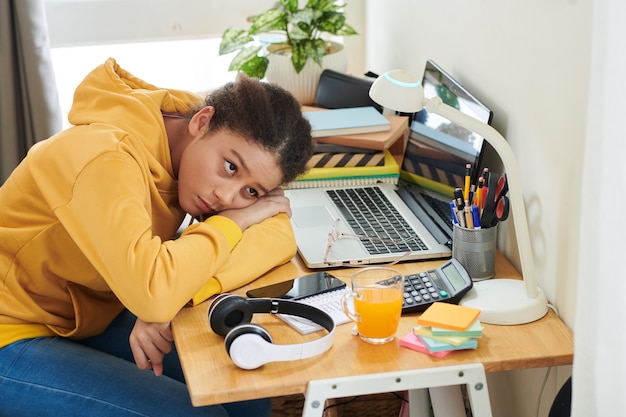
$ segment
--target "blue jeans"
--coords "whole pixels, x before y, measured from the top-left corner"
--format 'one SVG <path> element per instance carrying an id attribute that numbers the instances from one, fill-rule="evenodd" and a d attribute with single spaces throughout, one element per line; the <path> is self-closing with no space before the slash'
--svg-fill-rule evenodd
<path id="1" fill-rule="evenodd" d="M 265 399 L 203 407 L 192 407 L 176 350 L 164 357 L 164 375 L 156 377 L 151 370 L 141 370 L 135 365 L 128 340 L 136 318 L 126 310 L 115 319 L 103 334 L 81 341 L 74 341 L 59 337 L 48 337 L 22 340 L 0 349 L 0 417 L 29 416 L 38 417 L 79 416 L 83 417 L 94 416 L 137 417 L 142 416 L 187 417 L 202 416 L 207 417 L 270 416 L 271 403 L 269 399 Z"/>

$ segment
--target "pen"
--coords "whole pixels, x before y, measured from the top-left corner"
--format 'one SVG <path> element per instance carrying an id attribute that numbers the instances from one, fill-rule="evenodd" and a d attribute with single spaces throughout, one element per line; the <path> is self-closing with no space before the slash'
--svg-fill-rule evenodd
<path id="1" fill-rule="evenodd" d="M 464 208 L 463 190 L 460 188 L 456 188 L 454 191 L 455 200 L 457 213 L 457 220 L 459 221 L 459 225 L 462 227 L 466 227 L 465 221 Z"/>
<path id="2" fill-rule="evenodd" d="M 471 208 L 474 226 L 475 229 L 480 229 L 481 227 L 479 208 L 479 207 L 475 205 L 474 204 Z"/>
<path id="3" fill-rule="evenodd" d="M 453 225 L 454 224 L 458 224 L 458 222 L 455 210 L 455 202 L 454 200 L 450 202 L 450 208 L 452 220 Z"/>

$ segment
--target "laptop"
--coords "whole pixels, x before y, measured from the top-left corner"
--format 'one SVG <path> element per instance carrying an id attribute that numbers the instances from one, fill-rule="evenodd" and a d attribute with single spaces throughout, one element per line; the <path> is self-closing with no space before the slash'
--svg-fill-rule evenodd
<path id="1" fill-rule="evenodd" d="M 413 115 L 407 147 L 401 167 L 399 184 L 381 184 L 344 187 L 327 187 L 284 190 L 293 210 L 291 219 L 299 253 L 305 264 L 311 269 L 387 263 L 400 260 L 409 261 L 447 258 L 451 257 L 452 229 L 450 206 L 454 189 L 464 184 L 465 167 L 468 162 L 473 168 L 472 183 L 477 176 L 483 151 L 483 138 L 438 116 L 423 110 Z M 427 60 L 422 81 L 426 97 L 440 96 L 444 102 L 486 123 L 491 123 L 492 112 L 431 60 Z"/>

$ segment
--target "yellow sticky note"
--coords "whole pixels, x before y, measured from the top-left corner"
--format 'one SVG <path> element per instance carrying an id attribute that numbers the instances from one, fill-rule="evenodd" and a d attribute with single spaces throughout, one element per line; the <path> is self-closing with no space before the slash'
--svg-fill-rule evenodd
<path id="1" fill-rule="evenodd" d="M 418 324 L 424 326 L 430 326 L 446 328 L 463 331 L 467 329 L 477 318 L 480 313 L 479 309 L 449 303 L 439 302 L 435 302 L 424 311 L 417 319 Z"/>

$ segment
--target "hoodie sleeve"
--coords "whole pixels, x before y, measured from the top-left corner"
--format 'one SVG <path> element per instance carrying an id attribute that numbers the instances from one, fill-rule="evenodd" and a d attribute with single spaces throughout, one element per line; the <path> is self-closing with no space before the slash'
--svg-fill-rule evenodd
<path id="1" fill-rule="evenodd" d="M 292 259 L 296 252 L 295 239 L 289 218 L 286 214 L 279 214 L 247 229 L 243 234 L 242 238 L 232 252 L 230 257 L 223 266 L 204 286 L 192 299 L 192 304 L 196 305 L 218 293 L 229 291 L 247 284 L 256 279 L 271 269 Z"/>

